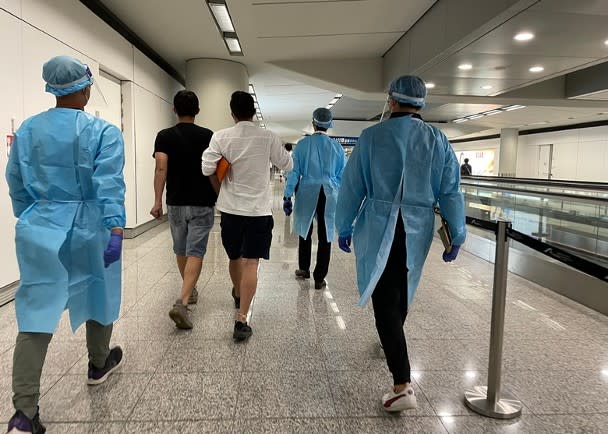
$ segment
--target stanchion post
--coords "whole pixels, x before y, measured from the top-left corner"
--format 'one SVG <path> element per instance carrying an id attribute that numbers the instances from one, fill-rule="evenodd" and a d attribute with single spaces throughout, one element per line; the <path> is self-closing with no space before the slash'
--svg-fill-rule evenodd
<path id="1" fill-rule="evenodd" d="M 507 229 L 511 227 L 511 223 L 506 221 L 498 221 L 497 226 L 492 308 L 490 344 L 488 375 L 488 387 L 478 386 L 465 392 L 465 404 L 472 410 L 484 416 L 500 419 L 511 419 L 521 415 L 522 405 L 520 401 L 510 393 L 501 390 L 502 356 L 503 346 L 507 280 L 508 268 L 508 248 Z"/>

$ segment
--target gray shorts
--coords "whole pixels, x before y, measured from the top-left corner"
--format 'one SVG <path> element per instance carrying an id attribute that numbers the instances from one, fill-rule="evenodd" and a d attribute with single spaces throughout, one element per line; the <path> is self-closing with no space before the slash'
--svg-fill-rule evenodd
<path id="1" fill-rule="evenodd" d="M 168 214 L 173 242 L 174 253 L 179 256 L 189 256 L 203 258 L 207 250 L 209 235 L 214 223 L 214 207 L 190 206 L 168 206 Z"/>

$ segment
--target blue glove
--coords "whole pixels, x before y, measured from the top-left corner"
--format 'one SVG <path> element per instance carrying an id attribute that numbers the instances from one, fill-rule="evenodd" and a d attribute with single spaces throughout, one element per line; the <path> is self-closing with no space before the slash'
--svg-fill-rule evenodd
<path id="1" fill-rule="evenodd" d="M 352 236 L 348 235 L 350 236 L 339 236 L 338 243 L 341 250 L 347 253 L 351 253 L 351 247 L 350 249 L 352 238 Z"/>
<path id="2" fill-rule="evenodd" d="M 454 261 L 457 257 L 460 247 L 460 245 L 453 245 L 451 251 L 448 253 L 444 251 L 443 256 L 444 263 L 445 262 L 450 262 Z"/>
<path id="3" fill-rule="evenodd" d="M 283 208 L 284 212 L 286 216 L 290 216 L 292 213 L 293 209 L 293 205 L 291 199 L 291 197 L 287 198 L 284 197 Z"/>
<path id="4" fill-rule="evenodd" d="M 121 255 L 122 245 L 123 238 L 121 234 L 116 233 L 112 233 L 107 247 L 104 253 L 104 260 L 105 268 L 109 268 L 109 265 L 119 260 Z"/>

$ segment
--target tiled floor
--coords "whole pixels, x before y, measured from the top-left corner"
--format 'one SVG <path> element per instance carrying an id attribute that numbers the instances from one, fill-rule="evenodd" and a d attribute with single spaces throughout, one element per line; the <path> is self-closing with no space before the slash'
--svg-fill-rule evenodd
<path id="1" fill-rule="evenodd" d="M 91 388 L 85 385 L 86 361 L 83 329 L 72 335 L 65 317 L 52 343 L 43 375 L 42 417 L 51 433 L 223 433 L 370 433 L 374 432 L 443 433 L 608 433 L 608 318 L 515 276 L 509 276 L 504 363 L 504 385 L 524 402 L 524 416 L 512 421 L 495 421 L 474 415 L 463 406 L 464 389 L 485 382 L 487 369 L 492 266 L 464 252 L 453 265 L 441 262 L 439 245 L 433 245 L 420 290 L 406 325 L 419 409 L 394 418 L 384 413 L 378 400 L 391 383 L 378 342 L 370 309 L 358 309 L 353 257 L 334 250 L 327 291 L 315 291 L 308 282 L 295 281 L 297 239 L 290 234 L 290 222 L 277 212 L 271 260 L 261 265 L 259 290 L 252 309 L 253 338 L 245 345 L 232 342 L 233 312 L 226 258 L 220 243 L 218 224 L 210 239 L 209 250 L 198 286 L 201 298 L 193 313 L 195 328 L 187 332 L 177 331 L 167 316 L 180 284 L 172 253 L 170 235 L 165 224 L 124 245 L 124 292 L 121 316 L 115 327 L 114 341 L 124 347 L 126 359 L 122 371 L 101 387 Z M 0 308 L 0 421 L 3 425 L 12 414 L 10 384 L 12 348 L 16 332 L 13 305 Z"/>

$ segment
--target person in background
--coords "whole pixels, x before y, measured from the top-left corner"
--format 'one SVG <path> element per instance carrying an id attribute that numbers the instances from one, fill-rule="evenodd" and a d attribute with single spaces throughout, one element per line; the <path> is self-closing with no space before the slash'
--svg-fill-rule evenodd
<path id="1" fill-rule="evenodd" d="M 156 137 L 154 156 L 156 163 L 154 182 L 155 202 L 150 214 L 159 220 L 163 215 L 162 198 L 166 183 L 167 191 L 166 200 L 174 251 L 182 281 L 180 296 L 168 313 L 179 329 L 191 329 L 193 326 L 187 305 L 197 303 L 199 296 L 196 285 L 201 272 L 210 232 L 214 223 L 214 207 L 217 197 L 210 179 L 202 174 L 200 163 L 204 150 L 208 148 L 213 131 L 194 124 L 195 118 L 199 111 L 199 100 L 194 92 L 182 89 L 174 97 L 174 111 L 178 118 L 178 123 L 173 127 L 160 131 Z"/>
<path id="2" fill-rule="evenodd" d="M 239 307 L 233 333 L 234 340 L 247 340 L 252 334 L 252 328 L 247 322 L 248 312 L 257 287 L 257 272 L 260 258 L 269 259 L 273 225 L 270 183 L 268 172 L 269 165 L 273 164 L 281 170 L 290 171 L 293 166 L 292 159 L 277 135 L 268 130 L 257 127 L 252 120 L 256 112 L 252 96 L 248 92 L 238 91 L 232 94 L 230 104 L 232 116 L 237 125 L 217 132 L 213 135 L 209 148 L 203 153 L 202 166 L 203 175 L 209 176 L 215 173 L 219 161 L 223 157 L 231 164 L 227 175 L 222 182 L 217 204 L 217 208 L 221 211 L 221 232 L 222 242 L 230 261 L 229 270 L 233 286 L 233 296 Z"/>
<path id="3" fill-rule="evenodd" d="M 418 113 L 424 107 L 426 88 L 424 81 L 416 76 L 403 76 L 393 81 L 389 89 L 388 102 L 391 114 L 389 119 L 363 131 L 346 167 L 337 205 L 336 225 L 339 232 L 339 247 L 348 253 L 353 239 L 356 255 L 357 277 L 361 306 L 372 300 L 376 326 L 393 380 L 393 387 L 382 399 L 383 408 L 390 413 L 417 407 L 414 389 L 411 384 L 409 359 L 403 327 L 408 311 L 412 304 L 422 271 L 434 234 L 434 206 L 438 203 L 451 231 L 453 246 L 450 252 L 442 254 L 444 261 L 454 261 L 466 236 L 463 196 L 459 190 L 460 178 L 457 159 L 448 140 L 440 130 L 424 122 Z"/>
<path id="4" fill-rule="evenodd" d="M 464 159 L 464 164 L 461 165 L 460 170 L 460 175 L 463 176 L 471 176 L 472 174 L 472 167 L 469 163 L 469 159 L 467 158 Z"/>
<path id="5" fill-rule="evenodd" d="M 86 322 L 86 340 L 89 360 L 87 381 L 89 385 L 102 384 L 122 363 L 122 348 L 109 346 L 114 322 L 118 318 L 121 296 L 121 249 L 125 220 L 123 167 L 124 163 L 124 145 L 120 130 L 109 123 L 84 112 L 90 97 L 93 78 L 89 68 L 76 59 L 68 56 L 57 56 L 44 63 L 42 76 L 46 83 L 46 91 L 56 96 L 56 107 L 27 119 L 17 131 L 7 167 L 6 174 L 14 214 L 18 219 L 16 227 L 16 248 L 21 280 L 16 296 L 15 304 L 19 331 L 14 350 L 12 378 L 14 413 L 8 424 L 8 433 L 45 433 L 39 414 L 40 381 L 48 346 L 64 311 L 68 309 L 73 331 Z"/>
<path id="6" fill-rule="evenodd" d="M 297 186 L 298 190 L 295 196 L 295 230 L 299 236 L 298 260 L 299 268 L 294 272 L 297 278 L 306 279 L 310 278 L 312 243 L 313 219 L 317 218 L 318 247 L 316 264 L 313 274 L 315 289 L 323 289 L 326 285 L 326 278 L 328 272 L 331 252 L 331 243 L 334 238 L 336 203 L 342 175 L 346 163 L 344 151 L 339 143 L 327 135 L 327 130 L 332 127 L 333 117 L 331 111 L 325 108 L 318 108 L 313 113 L 313 122 L 314 134 L 300 140 L 293 155 L 294 169 L 288 173 L 284 194 L 284 212 L 288 217 L 294 209 L 291 198 Z"/>

